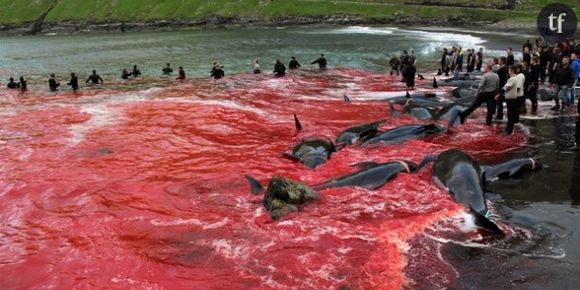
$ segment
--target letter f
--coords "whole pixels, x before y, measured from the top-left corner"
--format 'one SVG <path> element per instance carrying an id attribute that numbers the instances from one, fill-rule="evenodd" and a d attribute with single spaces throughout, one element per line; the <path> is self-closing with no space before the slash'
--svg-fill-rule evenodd
<path id="1" fill-rule="evenodd" d="M 564 19 L 563 18 L 568 14 L 564 13 L 560 13 L 562 14 L 559 14 L 557 22 L 558 22 L 558 32 L 556 33 L 562 33 L 562 24 L 564 21 Z"/>

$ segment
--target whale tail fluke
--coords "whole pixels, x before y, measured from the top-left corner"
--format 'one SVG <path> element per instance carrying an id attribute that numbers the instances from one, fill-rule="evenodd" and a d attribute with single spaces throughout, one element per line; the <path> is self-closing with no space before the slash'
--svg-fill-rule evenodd
<path id="1" fill-rule="evenodd" d="M 251 189 L 251 193 L 254 195 L 258 195 L 263 189 L 263 187 L 260 182 L 251 176 L 247 175 L 245 175 L 245 177 L 250 185 Z"/>
<path id="2" fill-rule="evenodd" d="M 297 131 L 301 131 L 303 128 L 296 114 L 294 114 L 294 116 L 295 126 Z"/>
<path id="3" fill-rule="evenodd" d="M 493 222 L 486 217 L 475 210 L 470 206 L 469 208 L 472 215 L 475 219 L 475 224 L 480 227 L 484 228 L 492 233 L 496 236 L 503 237 L 505 236 L 504 232 Z"/>
<path id="4" fill-rule="evenodd" d="M 351 101 L 351 99 L 345 94 L 344 93 L 343 98 L 346 103 L 350 103 Z"/>

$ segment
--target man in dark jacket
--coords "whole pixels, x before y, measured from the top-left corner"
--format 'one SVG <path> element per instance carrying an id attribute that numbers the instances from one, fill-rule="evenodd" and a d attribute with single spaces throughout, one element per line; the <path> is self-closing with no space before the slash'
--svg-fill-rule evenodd
<path id="1" fill-rule="evenodd" d="M 312 64 L 318 64 L 320 69 L 326 69 L 327 67 L 327 60 L 325 58 L 324 54 L 321 54 L 319 58 L 311 63 Z"/>
<path id="2" fill-rule="evenodd" d="M 272 71 L 278 75 L 276 76 L 284 76 L 286 71 L 286 68 L 283 63 L 279 60 L 277 60 L 274 67 L 274 71 Z"/>
<path id="3" fill-rule="evenodd" d="M 507 61 L 506 57 L 501 57 L 499 61 L 500 68 L 496 72 L 499 78 L 499 88 L 503 88 L 507 82 L 507 81 L 509 77 L 508 72 L 508 68 L 506 65 L 506 61 Z M 502 120 L 504 115 L 504 108 L 503 104 L 505 100 L 505 99 L 502 94 L 499 99 L 497 101 L 497 112 L 496 119 L 498 120 Z"/>
<path id="4" fill-rule="evenodd" d="M 67 82 L 67 84 L 69 87 L 70 85 L 73 91 L 77 91 L 79 88 L 78 79 L 74 73 L 71 73 L 71 78 L 68 84 Z"/>
<path id="5" fill-rule="evenodd" d="M 288 68 L 292 70 L 300 68 L 301 66 L 294 56 L 291 56 L 291 60 L 290 60 Z"/>
<path id="6" fill-rule="evenodd" d="M 563 113 L 564 108 L 572 105 L 574 100 L 570 100 L 568 95 L 570 87 L 571 87 L 574 81 L 574 74 L 572 69 L 569 64 L 570 60 L 568 57 L 562 57 L 562 65 L 555 71 L 554 76 L 554 82 L 556 85 L 554 100 L 555 98 L 555 106 L 551 109 L 555 111 L 558 110 Z M 562 94 L 562 105 L 560 108 L 559 99 L 559 95 L 560 91 Z"/>

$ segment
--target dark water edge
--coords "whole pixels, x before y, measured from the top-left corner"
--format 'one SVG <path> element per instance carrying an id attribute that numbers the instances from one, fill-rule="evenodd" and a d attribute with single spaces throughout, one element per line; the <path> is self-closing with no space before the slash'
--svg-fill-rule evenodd
<path id="1" fill-rule="evenodd" d="M 580 128 L 574 114 L 551 119 L 523 120 L 524 125 L 531 131 L 529 147 L 517 152 L 512 152 L 505 158 L 526 157 L 538 158 L 548 167 L 531 175 L 521 176 L 515 180 L 501 181 L 487 186 L 487 190 L 498 195 L 494 201 L 503 217 L 511 226 L 524 228 L 531 233 L 531 237 L 508 241 L 481 247 L 474 247 L 450 243 L 442 247 L 442 256 L 459 272 L 459 279 L 449 288 L 459 289 L 577 289 L 580 282 L 580 221 L 580 152 L 580 145 Z M 553 103 L 545 102 L 544 107 L 546 111 Z"/>
<path id="2" fill-rule="evenodd" d="M 183 31 L 191 30 L 222 29 L 242 27 L 280 27 L 322 25 L 388 25 L 413 26 L 452 27 L 459 30 L 473 28 L 502 32 L 509 32 L 536 33 L 536 26 L 528 23 L 485 21 L 475 21 L 462 17 L 435 18 L 403 17 L 368 18 L 338 15 L 330 15 L 329 16 L 285 17 L 270 18 L 234 17 L 230 18 L 218 17 L 190 20 L 176 19 L 133 22 L 110 21 L 104 22 L 70 22 L 44 23 L 32 22 L 16 24 L 0 24 L 0 35 L 60 34 L 68 34 L 100 32 Z"/>

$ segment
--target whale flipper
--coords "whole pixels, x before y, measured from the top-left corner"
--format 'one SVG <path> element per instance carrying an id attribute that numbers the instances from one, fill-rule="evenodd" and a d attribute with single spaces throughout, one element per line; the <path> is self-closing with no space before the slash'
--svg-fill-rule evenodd
<path id="1" fill-rule="evenodd" d="M 295 126 L 297 131 L 301 131 L 303 128 L 296 114 L 294 114 L 294 116 Z"/>
<path id="2" fill-rule="evenodd" d="M 263 189 L 263 187 L 259 181 L 252 177 L 248 175 L 245 175 L 245 177 L 250 185 L 251 189 L 251 193 L 254 195 L 258 195 Z"/>
<path id="3" fill-rule="evenodd" d="M 501 229 L 494 223 L 490 220 L 475 210 L 474 211 L 473 207 L 469 206 L 470 212 L 473 216 L 475 219 L 475 224 L 486 229 L 491 232 L 498 236 L 502 237 L 506 236 L 505 235 Z"/>

